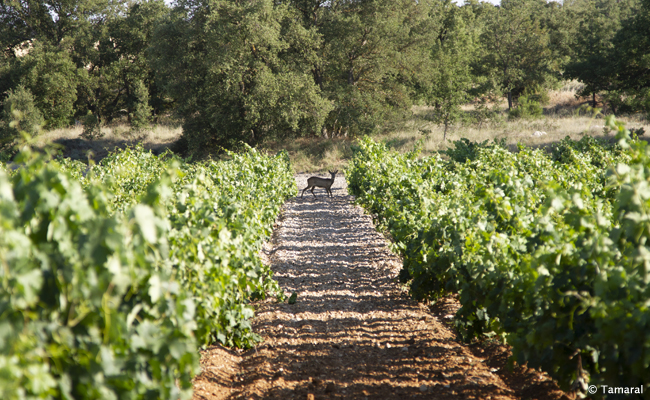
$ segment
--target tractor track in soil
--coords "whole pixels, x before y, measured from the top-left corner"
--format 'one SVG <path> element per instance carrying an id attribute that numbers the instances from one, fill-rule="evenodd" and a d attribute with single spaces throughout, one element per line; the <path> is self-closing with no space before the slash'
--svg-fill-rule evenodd
<path id="1" fill-rule="evenodd" d="M 264 339 L 256 348 L 242 351 L 213 346 L 201 353 L 202 373 L 194 379 L 195 399 L 411 399 L 567 399 L 565 395 L 548 376 L 532 369 L 508 365 L 509 348 L 494 342 L 467 345 L 459 340 L 450 324 L 459 305 L 452 295 L 430 307 L 412 300 L 396 280 L 402 262 L 389 250 L 387 240 L 375 230 L 371 219 L 347 192 L 345 178 L 339 175 L 332 187 L 333 198 L 325 197 L 323 189 L 316 189 L 317 199 L 307 192 L 303 198 L 292 198 L 285 204 L 270 242 L 266 244 L 263 253 L 281 287 L 288 294 L 298 292 L 296 304 L 278 303 L 271 299 L 257 304 L 253 327 Z M 306 185 L 307 175 L 297 175 L 299 194 Z"/>

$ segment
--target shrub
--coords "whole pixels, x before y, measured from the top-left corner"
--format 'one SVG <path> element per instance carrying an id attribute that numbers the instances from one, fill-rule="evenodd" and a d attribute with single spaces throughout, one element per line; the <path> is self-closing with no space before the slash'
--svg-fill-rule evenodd
<path id="1" fill-rule="evenodd" d="M 81 136 L 85 139 L 90 140 L 95 140 L 101 138 L 103 134 L 100 127 L 100 122 L 97 116 L 95 115 L 89 110 L 87 114 L 83 119 L 83 126 L 84 128 Z"/>
<path id="2" fill-rule="evenodd" d="M 519 98 L 517 107 L 509 111 L 509 118 L 535 119 L 541 117 L 543 110 L 539 102 L 530 99 L 528 96 L 523 95 L 519 97 Z"/>
<path id="3" fill-rule="evenodd" d="M 547 90 L 539 85 L 535 85 L 531 87 L 527 87 L 523 92 L 522 95 L 527 97 L 528 100 L 537 102 L 541 105 L 546 105 L 550 102 L 550 97 Z"/>
<path id="4" fill-rule="evenodd" d="M 5 125 L 0 135 L 0 144 L 11 140 L 18 135 L 19 131 L 24 131 L 33 136 L 38 134 L 44 122 L 43 116 L 39 109 L 35 106 L 34 98 L 30 90 L 21 85 L 13 90 L 9 90 L 8 96 L 5 102 L 2 118 Z"/>
<path id="5" fill-rule="evenodd" d="M 77 84 L 81 75 L 86 71 L 82 69 L 78 70 L 68 53 L 37 44 L 19 63 L 21 81 L 33 94 L 35 103 L 41 111 L 45 119 L 45 126 L 49 129 L 67 126 L 71 121 L 74 111 L 74 104 L 77 99 Z"/>
<path id="6" fill-rule="evenodd" d="M 478 157 L 480 149 L 486 149 L 494 147 L 506 148 L 505 138 L 500 139 L 493 139 L 492 143 L 490 144 L 488 139 L 482 142 L 472 142 L 466 138 L 462 138 L 459 140 L 453 142 L 454 148 L 450 148 L 442 152 L 458 163 L 464 163 L 468 160 L 473 161 Z"/>
<path id="7" fill-rule="evenodd" d="M 150 125 L 152 107 L 149 106 L 149 93 L 147 88 L 142 81 L 138 81 L 135 85 L 134 94 L 136 98 L 136 102 L 133 113 L 130 114 L 131 126 L 137 132 L 147 129 Z"/>

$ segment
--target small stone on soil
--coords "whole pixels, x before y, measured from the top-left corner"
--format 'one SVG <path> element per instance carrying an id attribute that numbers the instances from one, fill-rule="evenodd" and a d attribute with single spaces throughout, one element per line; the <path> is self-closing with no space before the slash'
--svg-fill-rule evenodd
<path id="1" fill-rule="evenodd" d="M 329 383 L 328 383 L 324 391 L 326 392 L 324 393 L 331 393 L 335 392 L 336 388 L 336 387 L 333 382 L 332 384 L 331 382 Z"/>

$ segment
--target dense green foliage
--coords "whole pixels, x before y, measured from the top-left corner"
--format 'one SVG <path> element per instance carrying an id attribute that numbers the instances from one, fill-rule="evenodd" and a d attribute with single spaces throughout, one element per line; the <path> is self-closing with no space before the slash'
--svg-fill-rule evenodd
<path id="1" fill-rule="evenodd" d="M 512 345 L 514 360 L 546 371 L 566 389 L 576 382 L 622 386 L 645 386 L 648 392 L 647 372 L 650 367 L 650 340 L 647 333 L 650 328 L 650 277 L 648 273 L 647 216 L 650 205 L 647 176 L 650 165 L 650 150 L 645 142 L 633 142 L 625 138 L 614 147 L 585 136 L 579 143 L 564 139 L 550 154 L 522 147 L 514 154 L 497 145 L 458 143 L 447 161 L 437 157 L 418 159 L 417 152 L 402 155 L 389 152 L 383 145 L 364 138 L 348 172 L 350 189 L 360 203 L 378 218 L 382 227 L 390 232 L 405 261 L 401 279 L 409 284 L 412 295 L 419 299 L 435 299 L 446 293 L 458 293 L 462 307 L 457 314 L 457 328 L 467 340 L 477 336 L 501 335 Z M 578 367 L 580 360 L 586 374 Z"/>
<path id="2" fill-rule="evenodd" d="M 547 14 L 547 9 L 554 6 L 554 3 L 548 4 L 544 1 L 503 0 L 501 8 L 490 8 L 484 17 L 485 25 L 482 35 L 482 49 L 481 58 L 477 64 L 477 68 L 493 82 L 492 87 L 503 92 L 507 95 L 509 109 L 513 108 L 514 96 L 521 94 L 526 88 L 549 82 L 561 72 L 559 66 L 553 63 L 558 55 L 554 54 L 554 47 L 551 41 L 550 28 L 544 18 Z"/>
<path id="3" fill-rule="evenodd" d="M 138 204 L 126 214 L 113 215 L 109 211 L 107 192 L 99 185 L 89 184 L 84 191 L 80 183 L 40 157 L 32 159 L 8 181 L 6 174 L 2 174 L 2 229 L 0 241 L 3 285 L 0 303 L 2 310 L 1 383 L 3 398 L 53 397 L 58 398 L 98 398 L 189 397 L 191 386 L 189 380 L 197 368 L 196 342 L 193 336 L 194 303 L 176 281 L 170 280 L 172 269 L 167 257 L 168 247 L 164 210 L 154 204 L 159 194 L 152 190 L 147 203 Z"/>
<path id="4" fill-rule="evenodd" d="M 0 103 L 5 103 L 9 91 L 22 85 L 30 91 L 48 129 L 69 125 L 92 112 L 102 124 L 122 117 L 140 131 L 163 115 L 173 114 L 183 122 L 184 138 L 192 153 L 208 153 L 279 138 L 306 136 L 338 137 L 375 133 L 410 115 L 413 104 L 426 104 L 433 108 L 427 117 L 447 128 L 464 119 L 461 106 L 506 96 L 512 115 L 526 118 L 538 115 L 539 107 L 531 114 L 531 97 L 524 94 L 547 91 L 569 77 L 585 83 L 581 93 L 606 104 L 614 113 L 650 112 L 648 58 L 650 47 L 650 0 L 503 0 L 499 6 L 475 0 L 460 5 L 450 0 L 370 0 L 356 1 L 290 0 L 286 1 L 182 0 L 168 5 L 162 0 L 119 2 L 100 0 L 0 1 Z"/>
<path id="5" fill-rule="evenodd" d="M 74 104 L 77 99 L 76 90 L 78 79 L 84 79 L 76 75 L 85 75 L 85 69 L 77 69 L 67 51 L 53 50 L 43 46 L 37 46 L 24 57 L 20 59 L 20 67 L 23 74 L 21 80 L 34 96 L 36 104 L 44 116 L 46 127 L 53 128 L 68 126 L 74 113 Z"/>
<path id="6" fill-rule="evenodd" d="M 642 102 L 647 99 L 648 82 L 647 61 L 643 60 L 649 49 L 650 32 L 649 28 L 650 2 L 635 0 L 619 1 L 613 0 L 576 1 L 571 7 L 570 12 L 576 20 L 577 33 L 572 37 L 574 51 L 566 67 L 566 77 L 577 79 L 586 84 L 581 94 L 592 95 L 595 101 L 596 94 L 603 94 L 614 112 L 644 110 L 650 113 L 650 108 Z"/>
<path id="7" fill-rule="evenodd" d="M 518 100 L 518 106 L 515 108 L 510 110 L 509 115 L 510 118 L 514 118 L 533 119 L 542 117 L 543 111 L 542 107 L 538 102 L 531 99 L 525 95 L 521 95 Z"/>
<path id="8" fill-rule="evenodd" d="M 39 133 L 44 123 L 44 117 L 34 103 L 34 99 L 31 91 L 22 86 L 19 86 L 13 90 L 9 90 L 2 112 L 2 121 L 0 121 L 0 149 L 6 145 L 12 143 L 13 139 L 19 136 L 19 132 L 23 131 L 33 136 Z"/>
<path id="9" fill-rule="evenodd" d="M 317 52 L 318 58 L 309 62 L 313 78 L 323 92 L 323 96 L 334 105 L 323 126 L 322 135 L 333 137 L 374 133 L 380 130 L 384 122 L 398 120 L 408 114 L 414 101 L 420 98 L 417 89 L 419 84 L 426 84 L 435 70 L 430 64 L 433 44 L 437 35 L 444 35 L 443 19 L 454 8 L 449 1 L 425 0 L 416 2 L 405 0 L 340 1 L 298 0 L 286 2 L 303 14 L 303 25 L 322 38 L 322 44 Z"/>
<path id="10" fill-rule="evenodd" d="M 443 25 L 445 29 L 436 38 L 431 50 L 431 62 L 418 87 L 420 94 L 425 100 L 426 104 L 432 105 L 435 109 L 432 120 L 445 126 L 444 136 L 445 140 L 448 127 L 460 119 L 462 113 L 460 106 L 467 103 L 474 88 L 477 84 L 477 79 L 472 73 L 472 62 L 476 61 L 479 53 L 477 44 L 481 30 L 479 21 L 468 7 L 459 8 L 447 3 L 446 18 Z"/>
<path id="11" fill-rule="evenodd" d="M 246 347 L 256 342 L 249 321 L 254 312 L 248 301 L 271 294 L 283 297 L 268 268 L 261 264 L 258 253 L 285 198 L 297 190 L 285 154 L 267 158 L 252 150 L 241 155 L 231 154 L 232 160 L 190 165 L 168 156 L 157 157 L 139 148 L 116 152 L 89 170 L 84 164 L 64 159 L 56 161 L 24 151 L 15 160 L 22 166 L 9 173 L 0 169 L 0 389 L 2 399 L 27 398 L 191 398 L 191 377 L 198 372 L 198 346 L 217 342 Z"/>
<path id="12" fill-rule="evenodd" d="M 319 94 L 319 89 L 309 75 L 309 67 L 304 60 L 314 58 L 319 39 L 314 33 L 303 28 L 297 21 L 295 10 L 285 6 L 276 6 L 269 0 L 242 3 L 222 0 L 181 1 L 160 29 L 152 49 L 157 72 L 166 83 L 167 88 L 178 101 L 178 111 L 183 117 L 184 133 L 193 152 L 216 151 L 222 146 L 233 147 L 240 142 L 255 144 L 270 135 L 280 136 L 313 132 L 320 128 L 330 106 Z"/>

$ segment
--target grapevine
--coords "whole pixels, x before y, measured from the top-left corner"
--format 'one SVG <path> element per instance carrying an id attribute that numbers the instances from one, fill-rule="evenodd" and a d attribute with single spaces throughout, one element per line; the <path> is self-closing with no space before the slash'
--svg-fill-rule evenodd
<path id="1" fill-rule="evenodd" d="M 637 387 L 647 384 L 647 372 L 650 367 L 650 321 L 649 250 L 647 240 L 649 233 L 650 190 L 647 183 L 650 172 L 650 152 L 645 142 L 631 140 L 623 127 L 610 120 L 610 124 L 619 131 L 619 144 L 611 145 L 586 138 L 577 142 L 565 139 L 550 153 L 521 146 L 514 154 L 498 144 L 460 142 L 449 153 L 448 161 L 440 157 L 418 158 L 418 150 L 405 155 L 390 152 L 384 145 L 365 138 L 360 143 L 349 172 L 349 187 L 361 204 L 377 217 L 380 229 L 388 229 L 405 261 L 400 278 L 408 284 L 412 295 L 419 300 L 434 300 L 447 293 L 457 293 L 461 304 L 455 325 L 466 341 L 478 337 L 501 337 L 513 347 L 513 359 L 522 364 L 547 371 L 565 390 L 586 388 L 586 383 Z"/>
<path id="2" fill-rule="evenodd" d="M 119 151 L 90 168 L 78 162 L 36 154 L 26 149 L 14 161 L 18 167 L 0 170 L 0 395 L 4 399 L 41 398 L 111 398 L 115 399 L 166 398 L 191 398 L 192 392 L 191 378 L 198 372 L 198 347 L 217 342 L 249 348 L 258 338 L 251 330 L 252 307 L 250 301 L 270 294 L 283 297 L 267 266 L 262 265 L 258 254 L 285 199 L 296 191 L 287 155 L 265 156 L 251 149 L 242 154 L 231 154 L 229 161 L 190 164 L 168 154 L 158 157 L 138 147 Z"/>

